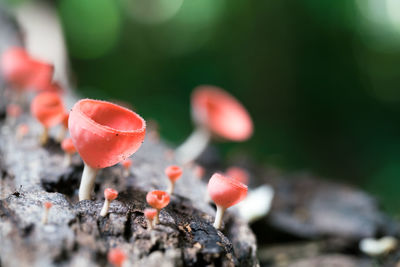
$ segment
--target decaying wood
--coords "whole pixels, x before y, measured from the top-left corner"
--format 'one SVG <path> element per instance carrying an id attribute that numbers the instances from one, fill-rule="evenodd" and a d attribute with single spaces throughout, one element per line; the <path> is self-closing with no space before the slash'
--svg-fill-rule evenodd
<path id="1" fill-rule="evenodd" d="M 205 201 L 206 190 L 205 183 L 197 178 L 192 167 L 185 167 L 183 177 L 176 183 L 175 194 L 171 199 L 171 203 L 160 213 L 161 224 L 150 232 L 142 212 L 146 206 L 145 195 L 151 189 L 166 189 L 168 180 L 164 174 L 164 167 L 177 162 L 167 156 L 169 148 L 157 141 L 147 139 L 133 158 L 133 165 L 129 177 L 123 177 L 121 166 L 115 166 L 102 170 L 96 180 L 94 200 L 77 201 L 77 190 L 83 167 L 78 155 L 74 155 L 73 166 L 63 167 L 63 154 L 59 145 L 53 140 L 44 147 L 39 146 L 38 137 L 42 129 L 38 122 L 30 116 L 28 102 L 23 106 L 24 112 L 13 125 L 5 116 L 5 107 L 13 95 L 5 92 L 6 85 L 1 77 L 0 80 L 0 229 L 0 266 L 104 266 L 108 264 L 106 259 L 107 251 L 113 247 L 120 247 L 128 254 L 128 266 L 257 266 L 255 237 L 247 225 L 231 213 L 226 214 L 224 229 L 220 231 L 215 230 L 212 225 L 215 208 Z M 0 53 L 10 46 L 21 44 L 17 29 L 7 14 L 0 7 Z M 113 187 L 120 192 L 119 198 L 111 203 L 109 214 L 105 218 L 98 216 L 104 200 L 103 192 L 106 187 Z M 25 122 L 31 131 L 21 140 L 16 139 L 16 126 Z M 44 211 L 43 204 L 46 200 L 52 202 L 53 206 L 50 210 L 48 224 L 44 225 L 40 222 Z M 65 98 L 69 108 L 76 99 L 67 90 Z M 55 136 L 58 129 L 51 133 Z"/>

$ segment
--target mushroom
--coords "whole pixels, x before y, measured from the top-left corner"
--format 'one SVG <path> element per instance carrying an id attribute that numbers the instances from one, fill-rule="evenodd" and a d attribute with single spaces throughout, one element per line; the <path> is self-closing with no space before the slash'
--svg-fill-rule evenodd
<path id="1" fill-rule="evenodd" d="M 241 201 L 246 197 L 248 189 L 247 186 L 236 180 L 228 178 L 220 174 L 216 173 L 210 179 L 207 187 L 209 195 L 216 205 L 217 206 L 217 210 L 214 224 L 213 225 L 216 229 L 220 229 L 222 222 L 222 220 L 225 210 Z"/>
<path id="2" fill-rule="evenodd" d="M 28 84 L 29 79 L 31 74 L 30 61 L 29 56 L 25 49 L 18 47 L 12 47 L 3 52 L 1 59 L 1 68 L 3 76 L 8 83 L 11 84 L 14 89 L 20 91 L 24 90 Z"/>
<path id="3" fill-rule="evenodd" d="M 194 122 L 196 126 L 195 130 L 185 142 L 176 149 L 176 156 L 179 162 L 184 164 L 192 161 L 198 157 L 205 149 L 212 135 L 220 137 L 226 140 L 237 141 L 245 141 L 253 134 L 253 124 L 250 116 L 242 104 L 238 102 L 235 98 L 225 91 L 218 87 L 206 85 L 197 87 L 192 94 L 191 100 L 192 116 Z"/>
<path id="4" fill-rule="evenodd" d="M 157 210 L 153 208 L 147 208 L 144 210 L 144 214 L 146 218 L 148 225 L 148 229 L 153 229 L 154 227 L 154 218 L 155 218 L 157 214 Z"/>
<path id="5" fill-rule="evenodd" d="M 50 202 L 44 202 L 44 209 L 45 207 L 44 213 L 42 219 L 42 224 L 47 224 L 48 220 L 48 215 L 49 211 L 52 206 L 52 203 Z"/>
<path id="6" fill-rule="evenodd" d="M 14 124 L 16 120 L 22 113 L 22 109 L 19 105 L 15 104 L 9 104 L 6 109 L 7 119 L 9 120 L 10 124 Z"/>
<path id="7" fill-rule="evenodd" d="M 121 249 L 117 248 L 112 248 L 108 253 L 107 258 L 109 262 L 109 263 L 116 267 L 122 267 L 122 266 L 126 259 L 126 255 Z"/>
<path id="8" fill-rule="evenodd" d="M 105 201 L 100 213 L 100 216 L 104 217 L 107 215 L 108 211 L 111 201 L 115 200 L 117 198 L 118 194 L 118 192 L 114 189 L 110 188 L 106 188 L 104 191 L 104 193 Z"/>
<path id="9" fill-rule="evenodd" d="M 130 168 L 132 165 L 132 160 L 128 158 L 124 160 L 121 162 L 121 166 L 122 165 L 124 170 L 123 172 L 123 176 L 125 177 L 129 176 L 129 172 Z"/>
<path id="10" fill-rule="evenodd" d="M 227 169 L 225 173 L 226 175 L 227 176 L 233 179 L 235 179 L 242 183 L 247 185 L 249 181 L 249 175 L 248 171 L 240 167 L 234 166 L 232 166 Z"/>
<path id="11" fill-rule="evenodd" d="M 64 152 L 65 152 L 64 165 L 65 166 L 70 166 L 72 162 L 72 155 L 77 151 L 72 141 L 72 138 L 67 138 L 62 141 L 61 146 Z"/>
<path id="12" fill-rule="evenodd" d="M 28 54 L 26 50 L 20 47 L 11 47 L 2 54 L 1 63 L 1 67 L 3 75 L 8 82 L 12 85 L 14 89 L 20 92 L 27 89 L 42 90 L 48 87 L 51 82 L 54 70 L 53 65 L 33 58 Z"/>
<path id="13" fill-rule="evenodd" d="M 85 200 L 90 199 L 90 195 L 93 190 L 95 180 L 98 170 L 107 167 L 114 165 L 130 156 L 138 150 L 144 140 L 146 125 L 144 120 L 137 114 L 130 110 L 109 102 L 89 99 L 84 99 L 77 102 L 73 107 L 70 113 L 68 126 L 72 140 L 77 150 L 84 162 L 84 167 L 79 192 L 79 200 Z"/>
<path id="14" fill-rule="evenodd" d="M 31 104 L 31 112 L 34 117 L 43 125 L 44 129 L 43 133 L 41 137 L 40 142 L 42 145 L 46 143 L 48 139 L 48 132 L 49 128 L 58 124 L 62 121 L 65 111 L 62 99 L 58 93 L 50 92 L 42 92 L 36 96 L 33 100 Z"/>
<path id="15" fill-rule="evenodd" d="M 168 205 L 170 201 L 170 197 L 168 193 L 164 191 L 159 190 L 149 191 L 146 197 L 146 200 L 150 206 L 156 209 L 157 211 L 155 219 L 155 224 L 159 224 L 160 223 L 159 216 L 160 210 L 167 206 Z"/>
<path id="16" fill-rule="evenodd" d="M 20 124 L 17 126 L 16 135 L 17 140 L 20 140 L 28 134 L 29 130 L 29 126 L 26 124 Z"/>
<path id="17" fill-rule="evenodd" d="M 170 165 L 172 166 L 168 166 L 165 170 L 165 173 L 168 177 L 170 182 L 169 185 L 167 192 L 169 195 L 173 194 L 175 183 L 181 176 L 183 171 L 181 170 L 183 169 L 178 166 L 174 165 Z"/>

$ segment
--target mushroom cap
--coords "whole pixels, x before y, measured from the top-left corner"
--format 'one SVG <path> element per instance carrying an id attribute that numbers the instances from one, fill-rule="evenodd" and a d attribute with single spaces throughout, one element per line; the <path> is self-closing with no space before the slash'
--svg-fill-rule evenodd
<path id="1" fill-rule="evenodd" d="M 170 201 L 170 197 L 168 193 L 164 191 L 159 190 L 149 191 L 146 197 L 146 201 L 147 201 L 149 205 L 158 210 L 160 210 L 168 205 Z"/>
<path id="2" fill-rule="evenodd" d="M 15 86 L 19 88 L 23 88 L 27 85 L 31 75 L 30 72 L 30 59 L 28 54 L 24 48 L 18 47 L 11 47 L 2 54 L 1 61 L 1 70 L 4 77 L 8 82 Z"/>
<path id="3" fill-rule="evenodd" d="M 225 208 L 228 208 L 236 204 L 245 198 L 248 190 L 247 186 L 238 181 L 224 176 L 216 172 L 210 179 L 207 187 L 209 195 L 216 205 L 221 206 Z"/>
<path id="4" fill-rule="evenodd" d="M 147 208 L 145 209 L 144 210 L 144 214 L 147 219 L 152 220 L 154 219 L 157 214 L 157 210 L 153 208 Z"/>
<path id="5" fill-rule="evenodd" d="M 93 168 L 104 168 L 114 165 L 135 153 L 141 145 L 145 137 L 146 123 L 139 115 L 130 110 L 109 102 L 89 99 L 83 99 L 75 104 L 70 113 L 68 127 L 75 146 L 77 150 L 84 162 Z"/>
<path id="6" fill-rule="evenodd" d="M 65 113 L 64 105 L 62 100 L 59 94 L 52 92 L 42 92 L 35 97 L 31 103 L 31 111 L 32 115 L 38 119 L 46 128 L 59 124 L 62 120 Z"/>
<path id="7" fill-rule="evenodd" d="M 175 182 L 177 180 L 181 177 L 182 173 L 183 172 L 181 167 L 174 165 L 170 165 L 172 166 L 168 166 L 165 170 L 165 173 L 168 177 L 171 182 Z"/>
<path id="8" fill-rule="evenodd" d="M 32 89 L 39 91 L 51 91 L 60 92 L 59 87 L 56 87 L 52 88 L 53 84 L 52 83 L 52 79 L 54 71 L 54 66 L 51 64 L 34 59 L 31 59 L 31 63 L 32 75 L 29 81 L 29 82 L 28 86 Z"/>
<path id="9" fill-rule="evenodd" d="M 129 158 L 126 159 L 121 162 L 122 166 L 126 169 L 129 169 L 132 165 L 132 160 Z"/>
<path id="10" fill-rule="evenodd" d="M 104 191 L 104 195 L 106 200 L 112 201 L 116 199 L 118 195 L 118 191 L 117 191 L 114 189 L 110 188 L 106 188 Z"/>
<path id="11" fill-rule="evenodd" d="M 122 266 L 122 265 L 126 259 L 126 255 L 121 249 L 117 248 L 112 248 L 108 253 L 107 258 L 109 262 L 110 263 L 115 266 Z"/>
<path id="12" fill-rule="evenodd" d="M 231 95 L 220 88 L 215 86 L 204 85 L 196 88 L 192 94 L 191 100 L 192 106 L 192 115 L 195 122 L 200 125 L 207 128 L 214 134 L 228 140 L 237 141 L 243 141 L 249 139 L 253 132 L 253 125 L 252 120 L 249 114 L 242 104 Z"/>
<path id="13" fill-rule="evenodd" d="M 242 183 L 247 185 L 249 180 L 249 172 L 244 169 L 240 167 L 234 166 L 227 168 L 225 175 L 233 179 L 237 180 Z"/>
<path id="14" fill-rule="evenodd" d="M 72 141 L 72 138 L 67 138 L 62 141 L 61 146 L 64 151 L 65 152 L 69 154 L 72 154 L 76 152 L 76 149 Z"/>
<path id="15" fill-rule="evenodd" d="M 6 111 L 8 116 L 15 118 L 19 117 L 22 113 L 22 109 L 19 105 L 15 104 L 11 104 L 7 105 Z"/>
<path id="16" fill-rule="evenodd" d="M 50 209 L 51 208 L 53 204 L 50 202 L 44 202 L 44 206 L 46 209 Z"/>

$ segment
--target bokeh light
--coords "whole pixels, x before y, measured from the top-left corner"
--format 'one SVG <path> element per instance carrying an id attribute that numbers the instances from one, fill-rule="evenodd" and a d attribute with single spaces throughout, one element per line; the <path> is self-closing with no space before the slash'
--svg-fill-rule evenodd
<path id="1" fill-rule="evenodd" d="M 119 9 L 115 1 L 111 0 L 61 0 L 59 6 L 59 11 L 66 35 L 69 48 L 70 56 L 85 59 L 100 57 L 109 52 L 118 42 L 121 30 L 121 17 Z"/>

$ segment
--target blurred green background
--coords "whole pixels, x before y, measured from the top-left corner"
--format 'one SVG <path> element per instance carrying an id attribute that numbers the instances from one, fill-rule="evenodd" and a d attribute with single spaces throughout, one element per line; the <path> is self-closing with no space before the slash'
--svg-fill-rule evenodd
<path id="1" fill-rule="evenodd" d="M 244 1 L 228 0 L 54 0 L 64 28 L 73 71 L 79 91 L 88 97 L 107 99 L 121 99 L 133 104 L 137 111 L 147 119 L 152 118 L 158 121 L 162 137 L 173 144 L 181 143 L 192 130 L 189 109 L 189 96 L 194 87 L 201 84 L 211 84 L 223 87 L 243 102 L 253 117 L 255 125 L 255 135 L 248 142 L 237 144 L 227 143 L 218 145 L 225 157 L 248 152 L 257 162 L 288 170 L 309 170 L 319 175 L 360 185 L 378 195 L 387 209 L 393 212 L 400 212 L 400 129 L 400 0 L 248 0 Z"/>

